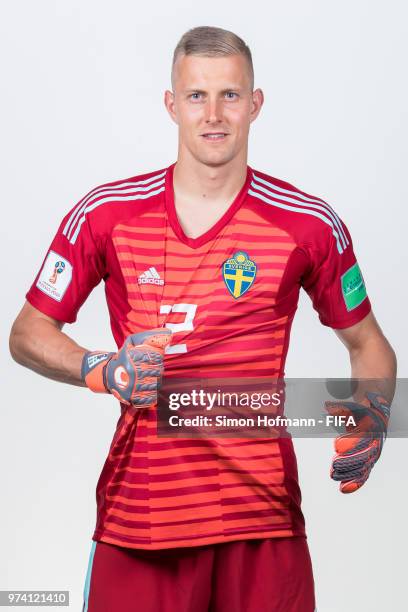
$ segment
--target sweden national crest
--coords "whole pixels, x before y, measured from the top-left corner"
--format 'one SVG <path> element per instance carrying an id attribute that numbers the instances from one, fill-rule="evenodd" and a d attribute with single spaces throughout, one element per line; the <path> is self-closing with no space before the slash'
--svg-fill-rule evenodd
<path id="1" fill-rule="evenodd" d="M 250 288 L 254 281 L 256 276 L 257 267 L 254 261 L 251 260 L 246 252 L 238 251 L 233 256 L 233 257 L 225 261 L 222 268 L 223 278 L 228 290 L 235 299 L 239 298 Z"/>

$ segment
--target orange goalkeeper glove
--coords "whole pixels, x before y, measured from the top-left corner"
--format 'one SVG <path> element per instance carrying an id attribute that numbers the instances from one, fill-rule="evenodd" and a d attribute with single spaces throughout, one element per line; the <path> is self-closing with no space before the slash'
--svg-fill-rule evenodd
<path id="1" fill-rule="evenodd" d="M 361 487 L 367 480 L 373 467 L 380 456 L 384 442 L 386 438 L 390 411 L 390 405 L 379 393 L 367 392 L 366 397 L 362 403 L 350 402 L 325 402 L 325 408 L 332 416 L 352 416 L 356 425 L 346 426 L 346 433 L 335 438 L 335 449 L 336 453 L 333 458 L 330 473 L 332 479 L 340 482 L 340 492 L 345 493 L 352 493 Z"/>
<path id="2" fill-rule="evenodd" d="M 93 392 L 112 393 L 121 403 L 143 407 L 151 407 L 157 403 L 157 393 L 163 372 L 164 349 L 169 344 L 171 337 L 171 330 L 160 328 L 130 335 L 127 337 L 123 345 L 117 353 L 96 351 L 86 353 L 83 358 L 81 372 L 82 379 Z"/>

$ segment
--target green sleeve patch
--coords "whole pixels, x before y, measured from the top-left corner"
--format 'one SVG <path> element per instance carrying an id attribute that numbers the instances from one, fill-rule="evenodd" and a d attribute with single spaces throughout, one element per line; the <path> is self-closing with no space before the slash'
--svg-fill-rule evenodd
<path id="1" fill-rule="evenodd" d="M 347 270 L 341 277 L 341 282 L 342 292 L 345 302 L 347 310 L 350 311 L 359 306 L 367 296 L 365 284 L 358 264 L 357 262 Z"/>

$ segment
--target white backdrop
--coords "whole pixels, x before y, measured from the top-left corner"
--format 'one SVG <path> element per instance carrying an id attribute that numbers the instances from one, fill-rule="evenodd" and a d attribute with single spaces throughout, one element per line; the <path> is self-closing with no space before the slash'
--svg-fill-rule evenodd
<path id="1" fill-rule="evenodd" d="M 0 415 L 1 506 L 0 529 L 0 589 L 70 589 L 72 610 L 79 610 L 95 518 L 95 487 L 119 413 L 115 400 L 42 378 L 15 364 L 8 354 L 6 337 L 62 217 L 75 202 L 97 184 L 161 168 L 176 159 L 176 130 L 163 107 L 163 92 L 168 86 L 172 51 L 183 31 L 198 25 L 215 25 L 235 31 L 247 41 L 253 51 L 256 85 L 264 89 L 267 103 L 252 130 L 249 162 L 253 167 L 288 181 L 329 201 L 349 227 L 376 316 L 399 357 L 399 377 L 408 376 L 406 290 L 407 158 L 407 9 L 404 1 L 343 0 L 342 4 L 323 0 L 250 1 L 208 0 L 204 3 L 153 1 L 143 4 L 128 0 L 100 0 L 2 2 L 0 18 L 2 217 L 0 228 L 3 288 L 2 311 L 2 409 Z M 319 612 L 401 612 L 406 609 L 406 516 L 407 496 L 405 462 L 408 441 L 389 439 L 382 457 L 364 488 L 352 496 L 342 496 L 328 476 L 332 440 L 295 440 L 315 579 Z M 331 330 L 320 325 L 307 297 L 303 294 L 293 328 L 286 375 L 303 377 L 348 376 L 348 354 Z M 84 306 L 76 324 L 63 330 L 87 348 L 114 348 L 102 289 L 99 285 Z"/>

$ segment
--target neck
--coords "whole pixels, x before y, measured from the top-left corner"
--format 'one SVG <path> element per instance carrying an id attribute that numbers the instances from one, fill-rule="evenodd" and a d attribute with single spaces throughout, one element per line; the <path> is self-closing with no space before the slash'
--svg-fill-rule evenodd
<path id="1" fill-rule="evenodd" d="M 184 155 L 180 152 L 174 169 L 173 180 L 173 185 L 176 199 L 179 197 L 193 202 L 205 197 L 206 201 L 231 201 L 240 190 L 245 182 L 247 173 L 247 160 L 246 155 L 236 158 L 225 164 L 218 166 L 210 166 L 199 162 L 191 156 Z"/>

